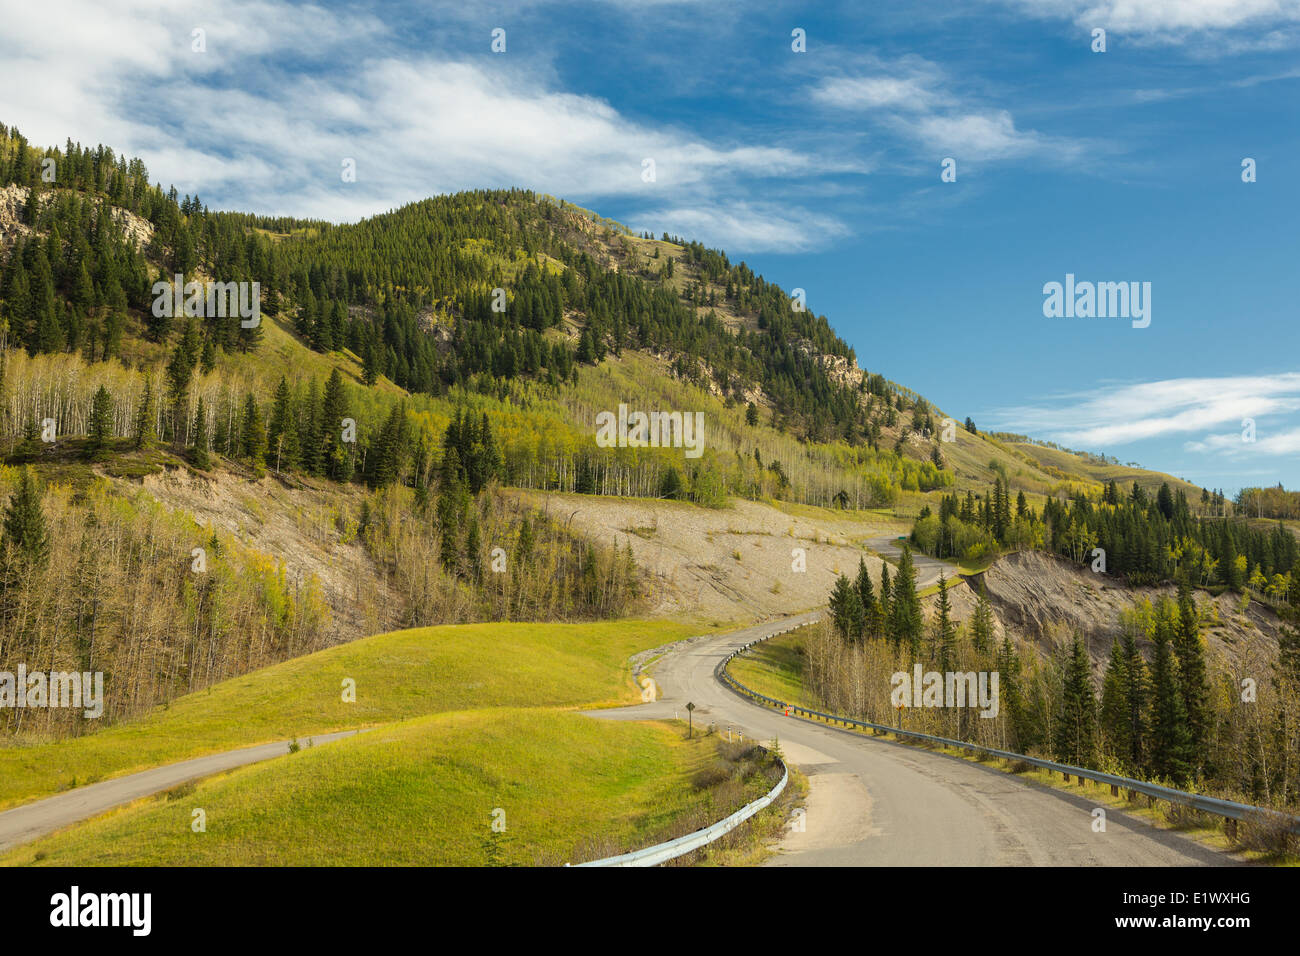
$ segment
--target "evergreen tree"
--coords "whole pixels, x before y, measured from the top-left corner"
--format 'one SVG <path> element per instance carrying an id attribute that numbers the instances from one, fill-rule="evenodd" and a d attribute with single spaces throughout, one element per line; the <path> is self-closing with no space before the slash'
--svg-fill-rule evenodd
<path id="1" fill-rule="evenodd" d="M 855 582 L 863 612 L 863 632 L 861 636 L 876 635 L 877 621 L 879 610 L 874 594 L 874 590 L 864 558 L 860 557 L 858 573 Z"/>
<path id="2" fill-rule="evenodd" d="M 945 577 L 941 572 L 939 580 L 939 590 L 935 623 L 935 644 L 939 671 L 946 673 L 954 669 L 956 658 L 956 627 L 951 618 L 951 605 L 948 595 L 948 585 Z"/>
<path id="3" fill-rule="evenodd" d="M 858 592 L 844 575 L 838 575 L 828 603 L 833 623 L 842 638 L 847 641 L 856 641 L 861 632 L 863 621 L 863 610 Z"/>
<path id="4" fill-rule="evenodd" d="M 1191 776 L 1193 764 L 1193 754 L 1184 701 L 1177 674 L 1177 665 L 1171 645 L 1169 622 L 1162 616 L 1157 619 L 1155 635 L 1155 656 L 1153 668 L 1153 720 L 1151 738 L 1151 770 L 1157 777 L 1169 779 L 1176 786 L 1187 782 Z"/>
<path id="5" fill-rule="evenodd" d="M 296 464 L 297 430 L 293 417 L 292 401 L 289 386 L 286 378 L 283 375 L 276 390 L 272 412 L 268 430 L 268 449 L 274 460 L 274 465 L 277 475 L 283 468 L 292 469 Z"/>
<path id="6" fill-rule="evenodd" d="M 1066 666 L 1061 703 L 1057 714 L 1055 748 L 1057 759 L 1072 765 L 1086 768 L 1095 765 L 1096 704 L 1092 686 L 1089 658 L 1082 639 L 1076 634 L 1072 640 L 1071 653 Z"/>
<path id="7" fill-rule="evenodd" d="M 879 606 L 879 621 L 880 629 L 878 637 L 892 639 L 892 592 L 887 563 L 882 561 Z"/>
<path id="8" fill-rule="evenodd" d="M 1198 617 L 1189 584 L 1184 580 L 1179 583 L 1178 598 L 1178 617 L 1176 622 L 1174 647 L 1178 660 L 1178 674 L 1195 766 L 1199 766 L 1207 748 L 1210 718 L 1209 690 L 1203 643 L 1199 634 Z"/>
<path id="9" fill-rule="evenodd" d="M 991 651 L 994 631 L 994 620 L 992 608 L 988 600 L 985 586 L 982 581 L 977 597 L 976 606 L 972 617 L 971 630 L 972 643 L 976 652 L 980 654 L 986 654 Z"/>
<path id="10" fill-rule="evenodd" d="M 264 421 L 254 396 L 250 392 L 246 398 L 241 428 L 240 451 L 251 465 L 255 476 L 259 478 L 265 476 L 265 459 L 267 448 L 267 439 Z"/>
<path id="11" fill-rule="evenodd" d="M 136 412 L 133 433 L 133 443 L 136 450 L 143 450 L 148 448 L 157 438 L 155 426 L 155 414 L 153 402 L 152 381 L 152 376 L 145 374 L 144 379 L 144 391 Z"/>
<path id="12" fill-rule="evenodd" d="M 905 545 L 902 549 L 891 597 L 890 638 L 896 643 L 907 644 L 914 656 L 920 654 L 922 636 L 922 624 L 920 602 L 916 591 L 915 576 L 910 548 Z"/>
<path id="13" fill-rule="evenodd" d="M 93 397 L 89 424 L 90 430 L 87 448 L 93 456 L 98 455 L 109 447 L 112 437 L 112 403 L 110 394 L 105 386 L 101 385 Z"/>
<path id="14" fill-rule="evenodd" d="M 208 447 L 208 441 L 207 418 L 203 398 L 199 396 L 194 422 L 191 431 L 191 438 L 190 459 L 193 465 L 201 470 L 208 470 L 211 466 Z"/>
<path id="15" fill-rule="evenodd" d="M 50 541 L 42 506 L 42 493 L 31 467 L 25 467 L 18 472 L 17 486 L 12 493 L 4 517 L 2 542 L 8 555 L 14 555 L 27 569 L 43 567 L 50 557 Z"/>

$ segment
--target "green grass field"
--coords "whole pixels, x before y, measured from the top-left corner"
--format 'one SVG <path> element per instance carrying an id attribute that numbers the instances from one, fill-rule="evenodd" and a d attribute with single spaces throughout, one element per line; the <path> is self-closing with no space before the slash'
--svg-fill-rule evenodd
<path id="1" fill-rule="evenodd" d="M 732 677 L 751 689 L 778 700 L 810 706 L 803 688 L 803 637 L 799 630 L 759 643 L 746 654 L 733 660 L 727 668 Z"/>
<path id="2" fill-rule="evenodd" d="M 305 735 L 387 723 L 435 713 L 487 707 L 594 707 L 630 703 L 639 699 L 629 678 L 628 656 L 692 634 L 689 625 L 662 621 L 620 621 L 570 624 L 493 623 L 424 628 L 377 635 L 279 664 L 183 697 L 144 716 L 83 737 L 58 742 L 0 747 L 0 808 L 87 783 L 212 752 Z M 355 680 L 356 703 L 342 702 L 343 679 Z"/>
<path id="3" fill-rule="evenodd" d="M 403 721 L 333 743 L 315 747 L 150 798 L 0 856 L 0 865 L 402 865 L 558 865 L 657 843 L 682 815 L 694 814 L 716 820 L 737 808 L 712 806 L 714 791 L 691 781 L 717 771 L 718 737 L 688 739 L 674 726 L 602 721 L 548 707 L 535 709 L 497 708 L 436 714 Z M 191 829 L 196 807 L 206 812 L 206 832 Z M 494 818 L 504 824 L 503 832 L 493 832 Z"/>

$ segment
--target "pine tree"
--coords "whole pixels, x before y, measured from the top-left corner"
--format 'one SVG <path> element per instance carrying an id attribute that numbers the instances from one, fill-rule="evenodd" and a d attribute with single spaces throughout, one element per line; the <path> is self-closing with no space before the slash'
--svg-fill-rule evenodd
<path id="1" fill-rule="evenodd" d="M 1189 584 L 1184 580 L 1179 583 L 1178 598 L 1178 618 L 1176 623 L 1174 648 L 1177 655 L 1179 680 L 1195 766 L 1199 766 L 1207 750 L 1210 717 L 1209 692 L 1203 643 L 1200 638 L 1197 613 Z"/>
<path id="2" fill-rule="evenodd" d="M 112 436 L 112 400 L 107 388 L 101 384 L 92 400 L 89 440 L 87 446 L 92 455 L 98 455 L 109 447 Z"/>
<path id="3" fill-rule="evenodd" d="M 155 426 L 155 414 L 153 402 L 152 377 L 146 373 L 144 377 L 144 391 L 136 412 L 133 433 L 133 443 L 136 450 L 143 450 L 148 448 L 157 438 Z"/>
<path id="4" fill-rule="evenodd" d="M 939 670 L 946 673 L 954 669 L 956 648 L 956 628 L 951 618 L 951 605 L 948 595 L 948 585 L 945 577 L 941 572 L 939 580 L 939 590 L 935 623 L 935 640 Z"/>
<path id="5" fill-rule="evenodd" d="M 993 634 L 993 611 L 987 597 L 987 592 L 982 580 L 971 624 L 972 645 L 978 654 L 988 654 L 992 648 Z"/>
<path id="6" fill-rule="evenodd" d="M 246 399 L 241 429 L 240 450 L 252 467 L 255 476 L 259 478 L 265 476 L 265 457 L 267 449 L 267 441 L 264 420 L 253 395 L 249 393 Z"/>
<path id="7" fill-rule="evenodd" d="M 196 412 L 191 434 L 190 461 L 201 470 L 208 470 L 211 466 L 208 447 L 207 417 L 203 398 L 199 396 Z"/>
<path id="8" fill-rule="evenodd" d="M 891 597 L 890 635 L 892 642 L 907 644 L 914 655 L 919 656 L 922 637 L 922 623 L 919 597 L 916 591 L 914 571 L 910 548 L 905 545 L 902 549 Z"/>
<path id="9" fill-rule="evenodd" d="M 338 482 L 351 481 L 352 458 L 343 441 L 343 424 L 349 413 L 347 397 L 340 372 L 337 368 L 332 371 L 325 388 L 320 423 L 320 446 L 322 450 L 322 465 L 327 476 Z"/>
<path id="10" fill-rule="evenodd" d="M 866 616 L 858 591 L 845 575 L 839 575 L 833 588 L 829 599 L 832 621 L 843 640 L 856 644 L 865 630 Z"/>
<path id="11" fill-rule="evenodd" d="M 209 374 L 215 369 L 216 361 L 216 348 L 213 336 L 209 335 L 204 337 L 199 363 L 200 368 L 203 374 Z"/>
<path id="12" fill-rule="evenodd" d="M 864 558 L 860 558 L 858 573 L 855 582 L 863 612 L 863 637 L 876 634 L 877 620 L 879 610 L 874 594 L 874 590 Z"/>
<path id="13" fill-rule="evenodd" d="M 1074 766 L 1091 767 L 1095 762 L 1096 704 L 1092 686 L 1088 654 L 1081 638 L 1076 634 L 1072 640 L 1071 654 L 1066 666 L 1061 704 L 1057 714 L 1055 748 L 1058 759 Z"/>
<path id="14" fill-rule="evenodd" d="M 27 569 L 43 567 L 50 557 L 50 541 L 42 506 L 42 493 L 31 467 L 25 467 L 19 471 L 17 485 L 11 495 L 4 517 L 2 542 L 8 554 L 16 555 Z"/>
<path id="15" fill-rule="evenodd" d="M 1155 658 L 1153 668 L 1153 721 L 1151 737 L 1151 770 L 1156 776 L 1169 779 L 1177 786 L 1190 779 L 1193 765 L 1191 740 L 1183 698 L 1178 678 L 1176 661 L 1171 647 L 1169 622 L 1162 616 L 1157 619 L 1155 637 Z"/>
<path id="16" fill-rule="evenodd" d="M 1146 768 L 1150 734 L 1149 718 L 1151 691 L 1151 681 L 1146 664 L 1139 651 L 1135 630 L 1130 628 L 1125 631 L 1123 642 L 1123 654 L 1125 659 L 1128 730 L 1127 736 L 1130 744 L 1128 764 L 1135 772 Z"/>
<path id="17" fill-rule="evenodd" d="M 296 430 L 293 418 L 293 411 L 289 386 L 286 379 L 283 375 L 276 391 L 271 418 L 268 429 L 268 448 L 274 459 L 274 465 L 277 475 L 282 468 L 292 469 L 295 464 L 294 452 L 296 444 L 295 437 Z"/>
<path id="18" fill-rule="evenodd" d="M 1037 736 L 1034 732 L 1025 701 L 1021 684 L 1021 663 L 1018 653 L 1013 646 L 1009 636 L 1005 636 L 997 657 L 997 667 L 1000 679 L 1000 701 L 1005 713 L 1005 720 L 1012 737 L 1007 746 L 1022 753 L 1027 752 L 1037 744 Z"/>
<path id="19" fill-rule="evenodd" d="M 880 629 L 878 637 L 892 639 L 892 592 L 890 578 L 888 570 L 888 564 L 882 561 L 879 606 L 879 625 Z"/>

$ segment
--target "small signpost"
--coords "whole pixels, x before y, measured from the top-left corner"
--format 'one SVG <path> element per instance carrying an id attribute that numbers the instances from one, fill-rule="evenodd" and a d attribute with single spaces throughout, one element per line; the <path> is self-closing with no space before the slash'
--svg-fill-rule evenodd
<path id="1" fill-rule="evenodd" d="M 688 739 L 692 736 L 693 728 L 693 711 L 695 708 L 694 702 L 688 702 L 686 708 L 688 711 Z"/>

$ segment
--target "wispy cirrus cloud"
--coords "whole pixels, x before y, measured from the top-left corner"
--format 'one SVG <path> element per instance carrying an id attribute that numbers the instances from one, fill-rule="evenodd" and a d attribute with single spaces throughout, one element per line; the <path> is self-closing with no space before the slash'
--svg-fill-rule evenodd
<path id="1" fill-rule="evenodd" d="M 1141 441 L 1201 434 L 1183 445 L 1188 451 L 1251 454 L 1290 454 L 1300 451 L 1300 427 L 1285 420 L 1300 409 L 1300 373 L 1212 378 L 1182 378 L 1134 384 L 1102 386 L 1096 390 L 1057 396 L 1042 405 L 1010 407 L 996 411 L 993 416 L 1000 426 L 1052 439 L 1072 446 L 1100 450 Z M 1255 421 L 1255 441 L 1243 441 L 1243 423 L 1247 418 Z M 1231 431 L 1213 433 L 1225 427 Z"/>
<path id="2" fill-rule="evenodd" d="M 865 72 L 827 76 L 810 93 L 813 102 L 829 108 L 860 113 L 884 129 L 931 153 L 941 153 L 972 161 L 988 161 L 1050 155 L 1056 163 L 1081 157 L 1087 149 L 1084 141 L 1018 128 L 1010 109 L 986 105 L 974 97 L 958 93 L 954 82 L 939 65 L 914 55 L 891 61 L 878 58 L 867 59 Z"/>
<path id="3" fill-rule="evenodd" d="M 3 118 L 40 145 L 61 143 L 66 135 L 144 157 L 154 176 L 219 206 L 348 222 L 442 191 L 518 186 L 582 201 L 616 197 L 666 212 L 659 228 L 689 223 L 688 208 L 714 241 L 742 249 L 801 249 L 844 230 L 833 218 L 805 222 L 789 214 L 764 220 L 748 195 L 758 183 L 792 181 L 859 167 L 790 145 L 706 135 L 685 126 L 630 118 L 601 97 L 565 91 L 545 58 L 529 54 L 491 55 L 485 27 L 479 53 L 411 50 L 379 19 L 366 13 L 270 0 L 162 1 L 154 0 L 57 0 L 69 30 L 51 30 L 45 9 L 16 8 L 0 37 L 0 86 L 16 92 Z M 344 183 L 340 174 L 343 159 L 355 161 L 356 181 Z M 206 50 L 193 50 L 194 30 L 202 30 Z M 646 159 L 654 161 L 654 179 L 642 177 Z"/>
<path id="4" fill-rule="evenodd" d="M 1009 5 L 1015 10 L 1037 17 L 1065 20 L 1081 28 L 1103 28 L 1117 32 L 1142 45 L 1174 45 L 1190 42 L 1215 44 L 1224 53 L 1286 48 L 1297 41 L 1296 27 L 1300 25 L 1300 0 L 992 0 L 1000 5 Z"/>

